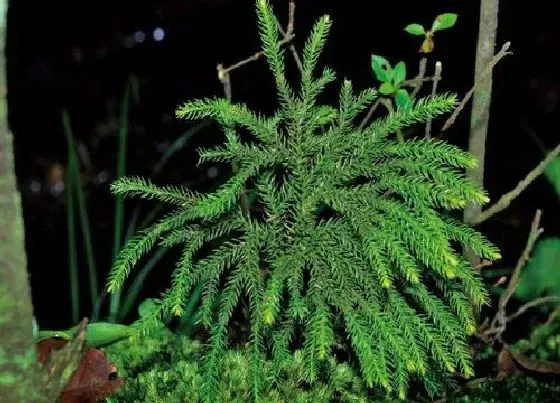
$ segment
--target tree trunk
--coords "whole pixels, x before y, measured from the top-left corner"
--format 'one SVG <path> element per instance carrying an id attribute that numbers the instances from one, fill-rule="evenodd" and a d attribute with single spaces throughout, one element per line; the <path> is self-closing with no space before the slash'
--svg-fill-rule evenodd
<path id="1" fill-rule="evenodd" d="M 61 391 L 64 387 L 81 360 L 85 338 L 85 328 L 87 321 L 83 321 L 73 341 L 61 350 L 52 354 L 43 368 L 39 365 L 33 333 L 33 311 L 30 286 L 28 280 L 23 221 L 20 197 L 17 185 L 14 165 L 12 135 L 8 126 L 7 83 L 6 78 L 6 60 L 5 53 L 8 0 L 0 0 L 0 398 L 1 402 L 20 403 L 49 403 L 57 401 Z"/>
<path id="2" fill-rule="evenodd" d="M 14 402 L 42 401 L 40 391 L 33 381 L 37 379 L 34 375 L 38 375 L 39 370 L 33 337 L 33 310 L 27 272 L 24 238 L 24 230 L 20 200 L 14 168 L 12 137 L 8 127 L 8 117 L 5 49 L 8 0 L 0 0 L 0 162 L 0 395 L 3 401 Z"/>
<path id="3" fill-rule="evenodd" d="M 469 140 L 469 151 L 478 159 L 478 166 L 467 171 L 467 176 L 480 186 L 484 186 L 484 173 L 486 142 L 490 111 L 492 91 L 492 74 L 488 75 L 474 90 L 471 117 Z M 476 52 L 475 71 L 475 78 L 481 77 L 483 72 L 490 63 L 494 56 L 496 36 L 498 21 L 499 0 L 481 0 L 478 40 Z M 464 214 L 464 221 L 470 224 L 481 212 L 481 206 L 471 204 L 466 207 Z M 472 252 L 466 249 L 465 256 L 475 265 L 481 262 Z"/>

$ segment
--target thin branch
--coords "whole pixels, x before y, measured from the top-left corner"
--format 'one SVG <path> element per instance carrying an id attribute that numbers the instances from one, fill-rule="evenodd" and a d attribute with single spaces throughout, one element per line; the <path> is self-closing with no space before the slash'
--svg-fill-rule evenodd
<path id="1" fill-rule="evenodd" d="M 258 60 L 264 56 L 264 52 L 260 51 L 226 68 L 218 67 L 218 74 L 221 82 L 220 76 L 224 76 L 241 67 L 245 65 Z M 281 46 L 286 44 L 293 40 L 293 38 L 296 36 L 292 35 L 285 38 L 278 42 Z"/>
<path id="2" fill-rule="evenodd" d="M 422 57 L 419 63 L 419 68 L 418 73 L 415 79 L 406 81 L 402 85 L 413 85 L 414 88 L 411 94 L 411 99 L 415 99 L 417 96 L 421 88 L 424 81 L 431 81 L 433 77 L 426 78 L 425 76 L 427 64 L 427 57 Z"/>
<path id="3" fill-rule="evenodd" d="M 506 315 L 506 306 L 510 299 L 513 295 L 519 284 L 521 270 L 527 263 L 529 261 L 530 255 L 538 238 L 542 234 L 543 230 L 540 226 L 540 222 L 542 214 L 541 210 L 538 209 L 532 222 L 531 228 L 524 251 L 519 258 L 516 265 L 507 287 L 503 294 L 499 298 L 497 311 L 488 329 L 482 332 L 482 336 L 488 337 L 488 336 L 492 335 L 499 340 L 501 339 L 501 334 L 505 331 L 508 318 Z"/>
<path id="4" fill-rule="evenodd" d="M 554 302 L 560 302 L 560 296 L 544 296 L 546 297 L 541 297 L 531 301 L 524 304 L 513 314 L 506 316 L 506 322 L 509 322 L 516 318 L 520 316 L 530 309 L 543 304 Z"/>
<path id="5" fill-rule="evenodd" d="M 483 72 L 476 80 L 473 86 L 467 93 L 460 103 L 447 120 L 443 126 L 441 130 L 442 132 L 447 130 L 454 124 L 456 119 L 472 96 L 475 90 L 481 83 L 485 81 L 488 75 L 492 72 L 495 65 L 504 57 L 513 53 L 509 51 L 510 44 L 512 43 L 508 41 L 503 45 L 501 49 L 492 59 Z"/>
<path id="6" fill-rule="evenodd" d="M 229 74 L 229 73 L 249 63 L 257 61 L 264 56 L 264 51 L 260 51 L 238 62 L 237 62 L 226 68 L 225 68 L 220 63 L 217 68 L 218 72 L 218 77 L 223 84 Z M 295 24 L 294 20 L 295 4 L 293 0 L 291 0 L 289 4 L 289 16 L 286 31 L 282 28 L 279 22 L 277 22 L 278 28 L 283 37 L 283 39 L 278 42 L 280 46 L 290 43 L 294 38 L 294 28 Z M 293 45 L 291 46 L 298 69 L 302 70 L 302 64 Z"/>
<path id="7" fill-rule="evenodd" d="M 378 107 L 381 103 L 381 98 L 377 98 L 377 99 L 372 105 L 369 109 L 366 115 L 363 119 L 358 127 L 358 131 L 364 128 L 370 120 L 373 115 L 373 114 Z"/>
<path id="8" fill-rule="evenodd" d="M 224 93 L 226 98 L 230 101 L 232 100 L 232 96 L 231 81 L 230 76 L 228 71 L 224 69 L 222 64 L 217 64 L 218 77 L 223 86 Z"/>
<path id="9" fill-rule="evenodd" d="M 433 98 L 436 94 L 438 82 L 441 80 L 442 63 L 440 61 L 436 61 L 435 66 L 435 70 L 432 82 L 432 88 L 431 95 Z M 427 120 L 425 128 L 425 138 L 430 140 L 431 136 L 432 120 L 431 118 Z"/>
<path id="10" fill-rule="evenodd" d="M 222 84 L 225 97 L 228 101 L 232 101 L 232 88 L 230 74 L 233 71 L 249 63 L 257 61 L 264 56 L 264 52 L 260 51 L 226 68 L 221 64 L 217 64 L 217 70 L 218 78 Z M 289 16 L 286 30 L 283 29 L 278 21 L 277 22 L 278 28 L 283 37 L 283 39 L 279 41 L 279 45 L 282 46 L 291 42 L 294 37 L 294 28 L 295 24 L 294 20 L 295 10 L 295 4 L 294 0 L 290 0 L 289 5 Z M 241 204 L 244 211 L 249 211 L 249 200 L 245 189 L 243 189 L 241 196 Z M 301 72 L 303 68 L 301 62 L 293 44 L 291 44 L 290 48 L 297 66 Z M 238 170 L 238 164 L 234 162 L 233 167 L 234 172 Z"/>
<path id="11" fill-rule="evenodd" d="M 392 114 L 394 111 L 393 105 L 391 99 L 387 98 L 379 98 L 381 104 L 383 104 L 387 110 L 389 114 Z M 397 128 L 396 133 L 396 134 L 398 142 L 402 144 L 404 141 L 404 137 L 401 130 Z"/>
<path id="12" fill-rule="evenodd" d="M 283 36 L 284 40 L 288 40 L 291 42 L 294 36 L 295 18 L 294 19 L 295 11 L 295 0 L 289 0 L 289 14 L 288 23 L 285 31 L 279 22 L 278 24 L 278 28 L 280 32 Z M 303 67 L 302 63 L 293 43 L 290 43 L 288 47 L 292 55 L 297 67 L 300 72 L 303 72 Z"/>
<path id="13" fill-rule="evenodd" d="M 489 260 L 484 259 L 478 264 L 475 267 L 476 270 L 480 270 L 486 267 L 492 266 L 493 262 Z"/>
<path id="14" fill-rule="evenodd" d="M 560 306 L 557 306 L 549 315 L 549 316 L 546 322 L 545 321 L 545 325 L 550 325 L 560 313 Z"/>
<path id="15" fill-rule="evenodd" d="M 501 196 L 499 200 L 490 207 L 482 212 L 469 222 L 472 225 L 476 225 L 485 221 L 495 214 L 502 211 L 508 207 L 512 201 L 516 198 L 537 178 L 543 173 L 550 162 L 560 155 L 560 143 L 531 171 L 526 176 L 523 180 L 521 180 L 515 188 L 509 192 Z"/>
<path id="16" fill-rule="evenodd" d="M 503 309 L 506 305 L 511 297 L 513 295 L 519 284 L 520 273 L 522 268 L 524 267 L 529 260 L 531 253 L 538 238 L 542 234 L 543 230 L 540 226 L 540 222 L 543 211 L 538 209 L 532 222 L 531 228 L 525 248 L 516 265 L 513 273 L 510 279 L 508 286 L 505 291 L 500 297 L 498 306 Z"/>
<path id="17" fill-rule="evenodd" d="M 421 78 L 417 77 L 403 81 L 402 84 L 404 86 L 415 87 L 419 83 L 421 84 L 425 82 L 429 82 L 433 81 L 433 77 L 431 76 L 425 76 Z"/>
<path id="18" fill-rule="evenodd" d="M 527 133 L 530 138 L 534 141 L 537 146 L 541 151 L 545 156 L 547 152 L 547 149 L 544 144 L 544 143 L 540 138 L 536 132 L 530 127 L 525 119 L 523 119 L 520 124 L 520 128 Z"/>

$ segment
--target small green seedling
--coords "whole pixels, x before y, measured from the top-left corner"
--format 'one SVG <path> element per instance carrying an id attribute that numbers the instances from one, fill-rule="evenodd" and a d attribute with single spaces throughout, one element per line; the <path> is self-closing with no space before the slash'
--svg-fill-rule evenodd
<path id="1" fill-rule="evenodd" d="M 427 31 L 425 29 L 421 24 L 413 23 L 408 25 L 403 29 L 407 32 L 413 35 L 425 37 L 419 50 L 422 53 L 431 53 L 433 50 L 435 45 L 433 39 L 435 32 L 444 30 L 452 27 L 455 25 L 457 18 L 457 14 L 451 13 L 445 13 L 437 16 L 433 21 L 431 29 Z"/>
<path id="2" fill-rule="evenodd" d="M 404 61 L 399 61 L 394 68 L 391 65 L 384 57 L 377 55 L 372 55 L 371 60 L 372 69 L 377 79 L 382 83 L 378 90 L 382 95 L 394 97 L 397 107 L 405 109 L 409 107 L 411 103 L 411 98 L 407 90 L 402 87 L 406 78 L 406 65 Z"/>

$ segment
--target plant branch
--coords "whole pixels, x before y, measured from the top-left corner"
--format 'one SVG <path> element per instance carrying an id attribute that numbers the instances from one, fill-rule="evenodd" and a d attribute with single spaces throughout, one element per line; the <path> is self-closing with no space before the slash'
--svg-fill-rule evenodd
<path id="1" fill-rule="evenodd" d="M 440 61 L 436 61 L 434 74 L 432 82 L 432 88 L 431 95 L 433 98 L 436 94 L 438 82 L 441 80 L 442 63 Z M 432 120 L 431 118 L 427 120 L 425 128 L 425 138 L 430 140 L 431 136 Z"/>
<path id="2" fill-rule="evenodd" d="M 265 52 L 260 51 L 248 57 L 229 66 L 224 68 L 222 64 L 218 64 L 217 69 L 218 73 L 218 77 L 224 86 L 224 92 L 231 95 L 231 82 L 229 76 L 231 72 L 247 64 L 257 61 L 263 57 Z M 289 5 L 289 16 L 286 30 L 285 31 L 278 22 L 278 28 L 283 37 L 283 39 L 279 41 L 279 45 L 282 46 L 291 42 L 295 38 L 294 32 L 295 21 L 294 23 L 295 4 L 294 0 L 290 0 Z M 292 44 L 289 49 L 291 50 L 297 65 L 300 71 L 302 70 L 302 64 Z"/>
<path id="3" fill-rule="evenodd" d="M 490 116 L 490 109 L 492 94 L 492 71 L 495 64 L 502 57 L 498 57 L 494 54 L 498 23 L 499 0 L 480 0 L 480 17 L 474 71 L 475 81 L 473 87 L 443 126 L 442 133 L 450 127 L 472 94 L 473 100 L 471 108 L 470 127 L 468 142 L 468 152 L 476 158 L 479 165 L 466 169 L 466 177 L 479 187 L 484 187 L 484 173 L 487 135 Z M 482 208 L 479 203 L 470 202 L 466 205 L 463 215 L 463 222 L 469 222 L 480 213 Z M 469 248 L 465 246 L 463 253 L 466 259 L 472 264 L 477 264 L 481 259 Z M 510 45 L 508 41 L 502 48 L 502 53 L 507 52 Z"/>
<path id="4" fill-rule="evenodd" d="M 530 309 L 543 304 L 560 301 L 560 296 L 544 296 L 528 302 L 524 304 L 513 314 L 506 317 L 506 322 L 509 322 L 516 318 L 520 316 Z"/>
<path id="5" fill-rule="evenodd" d="M 415 100 L 421 88 L 424 81 L 432 81 L 434 77 L 425 78 L 426 69 L 427 65 L 427 57 L 422 57 L 419 63 L 419 69 L 417 77 L 411 80 L 408 80 L 403 83 L 403 85 L 410 85 L 415 86 L 411 94 L 411 99 Z"/>
<path id="6" fill-rule="evenodd" d="M 495 339 L 501 340 L 501 334 L 505 331 L 508 318 L 506 315 L 506 306 L 510 299 L 513 295 L 519 284 L 521 270 L 527 263 L 529 261 L 530 255 L 538 238 L 542 234 L 543 230 L 540 226 L 540 222 L 542 214 L 541 210 L 538 209 L 532 222 L 531 228 L 524 251 L 519 258 L 516 265 L 507 287 L 503 294 L 499 298 L 497 311 L 488 329 L 487 329 L 481 334 L 484 336 L 489 336 L 494 335 Z M 517 313 L 511 316 L 521 315 Z M 529 308 L 529 305 L 525 310 Z"/>
<path id="7" fill-rule="evenodd" d="M 222 84 L 225 97 L 228 101 L 232 101 L 232 89 L 230 73 L 235 70 L 260 59 L 264 56 L 264 51 L 260 51 L 248 57 L 225 68 L 224 68 L 223 64 L 217 64 L 217 70 L 218 78 Z M 294 38 L 295 16 L 295 0 L 290 0 L 289 4 L 288 21 L 286 31 L 282 28 L 281 24 L 277 21 L 277 28 L 284 38 L 278 42 L 281 47 L 282 46 L 291 42 Z M 246 190 L 244 188 L 241 195 L 241 204 L 243 211 L 248 212 L 250 209 L 250 204 L 248 199 Z M 299 71 L 303 71 L 302 63 L 292 43 L 289 47 Z M 238 170 L 238 164 L 234 161 L 233 168 L 234 172 Z"/>
<path id="8" fill-rule="evenodd" d="M 519 285 L 519 281 L 521 270 L 526 264 L 529 261 L 530 255 L 538 238 L 542 234 L 543 230 L 540 226 L 540 222 L 543 211 L 538 209 L 532 222 L 531 228 L 525 248 L 516 265 L 507 287 L 505 293 L 501 295 L 499 302 L 499 308 L 504 308 Z"/>
<path id="9" fill-rule="evenodd" d="M 509 47 L 511 46 L 511 42 L 506 42 L 501 49 L 492 59 L 487 65 L 485 70 L 482 73 L 477 79 L 474 84 L 461 101 L 452 114 L 447 120 L 444 124 L 441 130 L 442 132 L 448 130 L 455 122 L 455 121 L 470 99 L 473 95 L 475 91 L 488 77 L 497 63 L 504 57 L 513 53 L 509 51 Z"/>
<path id="10" fill-rule="evenodd" d="M 300 73 L 303 72 L 303 67 L 302 63 L 293 43 L 292 42 L 294 35 L 295 17 L 294 19 L 295 9 L 295 0 L 289 0 L 289 14 L 288 23 L 285 31 L 279 22 L 278 24 L 278 28 L 280 32 L 283 36 L 284 40 L 288 40 L 289 44 L 288 48 L 292 54 L 293 58 Z"/>
<path id="11" fill-rule="evenodd" d="M 393 113 L 394 111 L 393 105 L 391 99 L 387 98 L 379 98 L 380 103 L 386 108 L 389 114 Z M 399 143 L 403 143 L 404 141 L 404 137 L 401 130 L 397 129 L 396 132 L 396 136 Z"/>
<path id="12" fill-rule="evenodd" d="M 358 130 L 362 130 L 367 124 L 369 122 L 375 111 L 381 103 L 381 98 L 377 98 L 376 100 L 371 106 L 368 111 L 366 115 L 361 122 L 358 127 Z"/>
<path id="13" fill-rule="evenodd" d="M 560 143 L 531 171 L 526 176 L 523 180 L 521 180 L 515 188 L 509 192 L 501 196 L 499 200 L 490 207 L 473 218 L 469 223 L 475 225 L 482 223 L 497 213 L 502 211 L 508 207 L 512 201 L 516 198 L 538 177 L 543 173 L 550 162 L 560 155 Z"/>

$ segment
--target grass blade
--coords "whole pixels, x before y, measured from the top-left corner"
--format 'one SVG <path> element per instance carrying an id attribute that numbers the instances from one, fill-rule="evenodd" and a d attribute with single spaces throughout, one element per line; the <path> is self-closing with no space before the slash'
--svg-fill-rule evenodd
<path id="1" fill-rule="evenodd" d="M 146 279 L 150 273 L 157 264 L 165 255 L 170 250 L 167 248 L 159 248 L 134 278 L 134 280 L 130 287 L 129 287 L 118 315 L 118 320 L 123 321 L 133 308 L 139 294 L 142 289 Z"/>
<path id="2" fill-rule="evenodd" d="M 78 263 L 76 245 L 76 236 L 74 216 L 74 201 L 72 189 L 72 181 L 68 170 L 67 168 L 66 177 L 66 190 L 67 204 L 66 208 L 67 216 L 68 255 L 69 278 L 70 282 L 71 303 L 72 319 L 73 323 L 77 323 L 79 319 L 79 292 L 78 269 Z M 72 153 L 68 154 L 69 165 L 71 165 Z"/>
<path id="3" fill-rule="evenodd" d="M 199 312 L 196 308 L 201 296 L 202 290 L 202 284 L 198 284 L 193 290 L 186 305 L 184 314 L 182 317 L 178 327 L 178 332 L 185 336 L 189 337 L 193 334 L 196 327 L 196 324 L 198 321 Z"/>
<path id="4" fill-rule="evenodd" d="M 129 79 L 126 83 L 123 100 L 121 106 L 121 111 L 119 127 L 119 143 L 117 159 L 117 168 L 116 177 L 118 178 L 125 175 L 127 150 L 127 140 L 129 128 L 129 121 L 128 121 L 130 101 L 131 87 L 132 79 Z M 115 196 L 114 236 L 112 264 L 115 262 L 117 256 L 123 245 L 124 209 L 124 198 L 121 196 Z M 120 306 L 121 292 L 119 289 L 110 296 L 109 321 L 114 321 L 117 317 Z"/>
<path id="5" fill-rule="evenodd" d="M 196 134 L 203 129 L 209 126 L 210 124 L 207 120 L 189 129 L 185 132 L 178 138 L 168 147 L 164 151 L 162 156 L 155 166 L 154 165 L 153 174 L 154 176 L 159 174 L 163 169 L 165 165 L 171 157 L 175 155 L 178 151 L 182 150 L 188 141 Z"/>
<path id="6" fill-rule="evenodd" d="M 98 298 L 98 286 L 97 271 L 93 249 L 91 231 L 84 192 L 81 183 L 80 171 L 78 165 L 78 161 L 72 128 L 68 111 L 63 109 L 62 114 L 63 127 L 67 142 L 69 159 L 68 168 L 68 172 L 69 182 L 72 182 L 72 189 L 76 194 L 78 208 L 87 263 L 88 270 L 90 294 L 92 306 L 94 306 Z M 96 320 L 92 315 L 91 321 Z"/>

